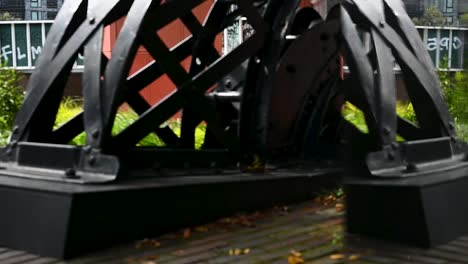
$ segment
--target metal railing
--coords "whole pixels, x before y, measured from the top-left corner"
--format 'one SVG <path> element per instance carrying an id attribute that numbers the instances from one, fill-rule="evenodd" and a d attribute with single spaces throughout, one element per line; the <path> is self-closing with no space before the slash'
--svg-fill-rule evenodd
<path id="1" fill-rule="evenodd" d="M 442 70 L 459 71 L 463 71 L 464 67 L 465 45 L 466 35 L 468 32 L 468 28 L 456 27 L 443 27 L 421 26 L 416 26 L 417 29 L 431 57 L 435 67 Z M 245 40 L 246 30 L 249 31 L 250 27 L 246 26 L 247 22 L 245 18 L 242 18 L 232 26 L 224 31 L 224 39 L 223 52 L 226 54 Z M 396 66 L 395 70 L 400 70 L 398 66 Z"/>
<path id="2" fill-rule="evenodd" d="M 36 60 L 42 51 L 46 39 L 47 33 L 54 21 L 52 20 L 43 20 L 41 21 L 0 21 L 0 60 L 7 61 L 8 65 L 22 71 L 33 71 Z M 418 26 L 417 28 L 421 38 L 425 44 L 436 68 L 445 69 L 452 71 L 459 71 L 464 70 L 465 42 L 467 38 L 465 36 L 468 32 L 468 28 L 452 27 L 440 27 Z M 241 19 L 234 27 L 224 32 L 224 53 L 243 41 L 245 37 L 245 30 L 249 30 L 245 19 Z M 83 70 L 83 58 L 80 54 L 74 66 L 74 71 L 79 72 Z"/>
<path id="3" fill-rule="evenodd" d="M 459 71 L 464 70 L 464 60 L 466 45 L 466 35 L 468 32 L 468 28 L 456 27 L 442 27 L 418 26 L 417 28 L 421 38 L 425 44 L 428 51 L 436 68 L 443 69 L 447 69 L 453 71 Z"/>

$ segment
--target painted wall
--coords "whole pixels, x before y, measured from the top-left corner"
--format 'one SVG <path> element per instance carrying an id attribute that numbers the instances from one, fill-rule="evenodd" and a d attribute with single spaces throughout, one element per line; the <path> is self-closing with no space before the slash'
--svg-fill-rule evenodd
<path id="1" fill-rule="evenodd" d="M 149 103 L 153 104 L 158 102 L 172 92 L 176 87 L 165 75 L 140 92 Z M 191 34 L 187 28 L 178 20 L 176 20 L 158 32 L 161 37 L 168 47 L 172 47 L 187 37 Z M 123 26 L 124 20 L 122 20 L 109 27 L 107 27 L 105 32 L 104 51 L 108 56 L 111 56 L 111 50 L 114 43 L 118 36 L 119 29 Z M 137 55 L 133 66 L 130 75 L 145 65 L 151 62 L 153 59 L 144 48 L 140 48 Z M 206 16 L 209 11 L 213 1 L 206 1 L 195 9 L 194 10 L 194 14 L 202 24 Z M 316 9 L 324 15 L 326 11 L 326 1 L 314 0 L 302 0 L 302 6 L 310 5 L 313 1 Z M 221 54 L 222 50 L 222 34 L 219 34 L 214 44 L 214 45 Z M 182 62 L 182 65 L 187 71 L 190 64 L 191 58 L 189 58 Z"/>
<path id="2" fill-rule="evenodd" d="M 148 102 L 153 104 L 158 102 L 176 89 L 175 85 L 165 75 L 144 89 L 141 93 Z M 180 20 L 176 20 L 158 32 L 158 33 L 168 48 L 171 48 L 186 38 L 191 35 L 190 31 L 186 28 Z M 124 20 L 121 20 L 111 26 L 106 28 L 104 42 L 104 53 L 111 57 L 111 49 L 118 36 L 119 29 L 123 26 Z M 129 75 L 131 75 L 139 69 L 154 60 L 142 46 L 138 51 L 133 66 Z M 211 7 L 212 1 L 206 1 L 193 10 L 195 15 L 202 24 Z M 216 49 L 221 53 L 222 41 L 221 34 L 216 38 L 215 45 Z M 180 64 L 188 71 L 191 59 L 192 58 L 188 58 Z"/>

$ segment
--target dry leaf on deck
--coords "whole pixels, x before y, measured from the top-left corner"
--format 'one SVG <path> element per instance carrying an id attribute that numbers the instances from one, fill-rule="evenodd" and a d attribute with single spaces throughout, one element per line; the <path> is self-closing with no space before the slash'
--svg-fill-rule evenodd
<path id="1" fill-rule="evenodd" d="M 343 260 L 345 257 L 345 255 L 341 254 L 333 254 L 335 255 L 331 255 L 330 258 L 332 260 Z"/>
<path id="2" fill-rule="evenodd" d="M 187 229 L 184 230 L 183 234 L 183 238 L 187 239 L 188 238 L 189 238 L 191 234 L 191 230 L 187 228 Z"/>
<path id="3" fill-rule="evenodd" d="M 360 259 L 360 255 L 354 254 L 350 256 L 349 256 L 348 260 L 351 261 L 356 261 Z"/>

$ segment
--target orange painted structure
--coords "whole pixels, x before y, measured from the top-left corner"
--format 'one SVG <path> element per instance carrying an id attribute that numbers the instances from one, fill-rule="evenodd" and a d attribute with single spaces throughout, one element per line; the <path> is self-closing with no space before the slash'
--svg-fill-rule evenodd
<path id="1" fill-rule="evenodd" d="M 175 90 L 175 85 L 171 82 L 167 76 L 163 76 L 144 89 L 141 93 L 144 98 L 151 104 L 155 104 Z M 180 20 L 176 20 L 158 32 L 159 35 L 170 49 L 171 48 L 191 34 L 189 30 L 184 25 Z M 106 28 L 104 40 L 104 53 L 110 56 L 112 48 L 118 36 L 118 33 L 123 25 L 124 21 L 124 19 Z M 149 53 L 144 48 L 140 48 L 136 56 L 130 75 L 152 61 L 153 59 Z M 194 14 L 202 24 L 213 3 L 213 0 L 209 0 L 204 2 L 194 9 Z M 326 12 L 326 1 L 315 0 L 302 0 L 301 6 L 305 6 L 312 5 L 322 14 Z M 222 53 L 222 34 L 219 34 L 215 41 L 214 45 L 218 52 Z M 182 62 L 182 65 L 187 71 L 191 61 L 191 57 Z M 311 4 L 312 1 L 316 4 Z"/>

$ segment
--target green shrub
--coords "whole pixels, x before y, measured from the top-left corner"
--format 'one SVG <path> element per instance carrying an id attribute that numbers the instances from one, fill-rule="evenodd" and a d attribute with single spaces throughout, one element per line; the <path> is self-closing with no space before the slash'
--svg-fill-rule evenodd
<path id="1" fill-rule="evenodd" d="M 448 105 L 450 111 L 454 118 L 456 122 L 464 123 L 468 123 L 468 75 L 464 72 L 458 72 L 454 74 L 451 74 L 447 72 L 439 72 L 441 83 L 446 101 Z"/>
<path id="2" fill-rule="evenodd" d="M 415 124 L 417 124 L 417 120 L 416 115 L 414 111 L 413 105 L 410 103 L 402 102 L 398 102 L 397 104 L 397 108 L 396 110 L 398 115 L 403 118 L 408 120 Z"/>
<path id="3" fill-rule="evenodd" d="M 357 127 L 360 131 L 364 133 L 368 133 L 368 128 L 365 119 L 364 113 L 358 108 L 352 104 L 348 102 L 346 102 L 346 103 L 343 107 L 342 112 L 343 118 Z"/>
<path id="4" fill-rule="evenodd" d="M 358 129 L 364 133 L 368 133 L 368 128 L 365 119 L 364 113 L 358 108 L 351 103 L 347 102 L 343 108 L 342 114 L 344 119 L 356 126 Z M 408 120 L 416 124 L 417 122 L 416 116 L 413 108 L 412 104 L 403 102 L 398 102 L 397 104 L 396 111 L 399 116 Z M 397 139 L 400 141 L 404 140 L 400 137 Z"/>
<path id="5" fill-rule="evenodd" d="M 6 63 L 0 63 L 0 144 L 5 145 L 8 137 L 9 137 L 12 125 L 14 121 L 14 117 L 20 108 L 22 103 L 24 99 L 24 92 L 23 88 L 19 86 L 19 82 L 21 78 L 19 74 L 14 69 L 6 67 Z"/>
<path id="6" fill-rule="evenodd" d="M 82 111 L 82 102 L 79 100 L 66 99 L 61 103 L 56 120 L 56 127 L 58 127 L 66 122 L 78 114 Z M 114 123 L 112 134 L 116 135 L 129 126 L 138 119 L 138 115 L 134 112 L 130 110 L 122 110 L 117 113 Z M 138 146 L 156 146 L 161 147 L 165 146 L 163 141 L 153 133 L 141 140 L 138 144 Z M 195 145 L 196 149 L 201 149 L 204 139 L 207 125 L 202 124 L 197 127 L 195 137 Z M 180 120 L 174 119 L 167 122 L 164 126 L 168 126 L 173 130 L 176 135 L 180 136 L 181 125 Z M 83 132 L 69 143 L 75 145 L 86 145 L 86 137 Z"/>
<path id="7" fill-rule="evenodd" d="M 438 73 L 446 102 L 455 122 L 459 138 L 465 141 L 468 141 L 468 76 L 466 72 L 459 72 L 453 73 L 446 71 L 438 71 Z"/>

